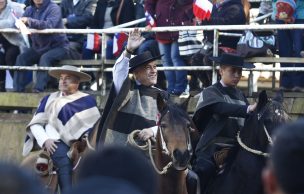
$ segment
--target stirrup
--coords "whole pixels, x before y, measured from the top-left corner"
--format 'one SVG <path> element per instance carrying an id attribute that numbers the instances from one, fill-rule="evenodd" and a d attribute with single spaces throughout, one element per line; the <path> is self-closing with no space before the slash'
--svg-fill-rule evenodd
<path id="1" fill-rule="evenodd" d="M 41 176 L 45 176 L 51 173 L 53 168 L 53 164 L 52 160 L 50 156 L 46 151 L 42 151 L 38 156 L 38 157 L 35 164 L 35 170 L 37 174 Z"/>

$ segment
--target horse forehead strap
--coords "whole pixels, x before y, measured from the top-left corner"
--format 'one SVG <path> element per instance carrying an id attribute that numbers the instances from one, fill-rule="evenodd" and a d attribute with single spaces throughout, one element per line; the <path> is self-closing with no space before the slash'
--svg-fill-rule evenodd
<path id="1" fill-rule="evenodd" d="M 169 108 L 167 107 L 165 108 L 157 114 L 157 123 L 156 121 L 157 126 L 160 126 L 160 122 L 164 116 L 165 115 L 169 112 Z"/>
<path id="2" fill-rule="evenodd" d="M 262 112 L 261 110 L 257 115 L 258 115 L 258 120 L 260 120 L 263 115 L 264 115 L 265 111 L 269 108 L 271 103 L 272 103 L 272 100 L 269 100 L 269 102 L 267 102 L 263 109 L 262 108 Z"/>

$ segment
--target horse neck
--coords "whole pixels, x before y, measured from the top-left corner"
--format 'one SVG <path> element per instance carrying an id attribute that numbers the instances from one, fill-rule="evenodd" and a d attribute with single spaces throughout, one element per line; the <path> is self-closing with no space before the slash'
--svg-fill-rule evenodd
<path id="1" fill-rule="evenodd" d="M 185 170 L 181 171 L 178 171 L 173 168 L 170 168 L 167 173 L 163 175 L 159 175 L 160 185 L 160 192 L 159 190 L 158 194 L 188 194 L 187 190 L 186 181 L 186 172 Z"/>
<path id="2" fill-rule="evenodd" d="M 244 143 L 248 146 L 255 149 L 259 149 L 267 147 L 268 141 L 267 143 L 266 135 L 264 131 L 264 127 L 263 123 L 256 118 L 256 115 L 254 115 L 246 121 L 243 128 L 242 129 L 241 133 L 241 137 Z"/>
<path id="3" fill-rule="evenodd" d="M 160 190 L 157 194 L 189 194 L 187 193 L 186 180 L 186 170 L 180 171 L 176 170 L 174 167 L 170 167 L 167 172 L 166 174 L 160 175 L 159 174 L 160 184 Z M 157 133 L 156 142 L 156 148 L 155 161 L 156 165 L 159 170 L 162 170 L 164 166 L 165 166 L 171 161 L 171 157 L 164 153 L 163 151 L 161 138 L 159 132 Z"/>

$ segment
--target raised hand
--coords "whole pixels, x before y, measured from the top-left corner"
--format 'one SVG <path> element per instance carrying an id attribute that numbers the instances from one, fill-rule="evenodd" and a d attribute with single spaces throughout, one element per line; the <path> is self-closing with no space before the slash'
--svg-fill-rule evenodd
<path id="1" fill-rule="evenodd" d="M 128 47 L 126 47 L 128 51 L 133 52 L 140 46 L 145 39 L 145 38 L 141 36 L 141 32 L 137 28 L 135 29 L 129 33 L 128 41 L 127 46 Z"/>

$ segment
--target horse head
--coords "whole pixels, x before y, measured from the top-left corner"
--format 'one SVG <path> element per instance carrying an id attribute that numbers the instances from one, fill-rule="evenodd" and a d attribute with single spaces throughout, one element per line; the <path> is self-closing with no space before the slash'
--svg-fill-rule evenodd
<path id="1" fill-rule="evenodd" d="M 192 123 L 186 111 L 171 102 L 165 100 L 161 96 L 157 96 L 157 106 L 160 114 L 158 124 L 157 143 L 165 153 L 169 156 L 169 160 L 171 160 L 173 167 L 177 170 L 182 170 L 186 169 L 192 155 L 192 148 L 190 138 L 190 130 L 192 130 Z"/>
<path id="2" fill-rule="evenodd" d="M 259 94 L 257 107 L 254 113 L 246 120 L 244 128 L 241 133 L 240 137 L 246 141 L 245 145 L 249 150 L 254 151 L 260 155 L 269 156 L 266 152 L 268 145 L 272 144 L 272 140 L 271 136 L 276 128 L 289 120 L 289 117 L 283 105 L 283 91 L 278 91 L 273 99 L 269 99 L 267 95 L 266 91 L 263 91 Z M 244 146 L 240 145 L 244 148 Z"/>
<path id="3" fill-rule="evenodd" d="M 289 117 L 283 105 L 283 93 L 281 90 L 276 93 L 275 97 L 271 100 L 269 100 L 267 96 L 266 91 L 262 91 L 259 96 L 259 102 L 257 108 L 257 112 L 259 120 L 262 120 L 267 128 L 272 129 L 274 129 L 280 125 L 288 121 Z"/>

